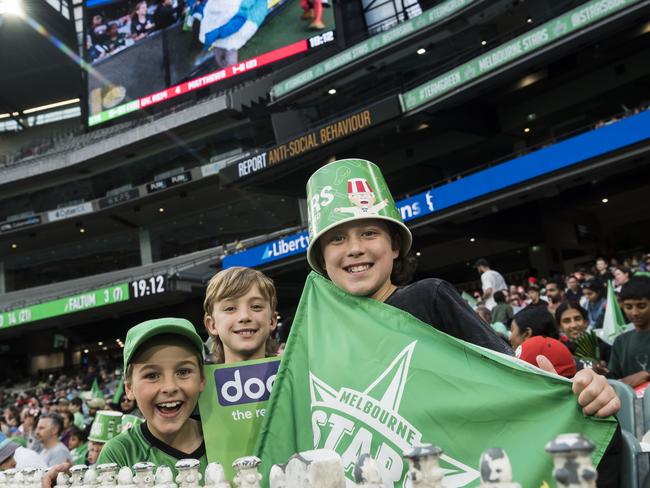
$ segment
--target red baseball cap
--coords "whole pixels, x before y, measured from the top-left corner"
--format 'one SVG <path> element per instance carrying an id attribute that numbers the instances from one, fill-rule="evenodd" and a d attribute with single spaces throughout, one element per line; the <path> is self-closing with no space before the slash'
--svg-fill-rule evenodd
<path id="1" fill-rule="evenodd" d="M 540 336 L 534 336 L 524 341 L 516 352 L 517 357 L 536 366 L 537 366 L 537 355 L 544 355 L 553 365 L 559 375 L 569 378 L 573 377 L 577 371 L 575 360 L 567 347 L 558 340 L 552 338 Z"/>

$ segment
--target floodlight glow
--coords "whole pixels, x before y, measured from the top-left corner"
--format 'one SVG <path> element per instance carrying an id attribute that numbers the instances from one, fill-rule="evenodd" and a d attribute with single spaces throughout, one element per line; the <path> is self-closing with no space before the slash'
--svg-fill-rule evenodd
<path id="1" fill-rule="evenodd" d="M 23 16 L 23 12 L 21 0 L 0 0 L 0 15 L 12 15 L 16 16 L 21 17 Z"/>

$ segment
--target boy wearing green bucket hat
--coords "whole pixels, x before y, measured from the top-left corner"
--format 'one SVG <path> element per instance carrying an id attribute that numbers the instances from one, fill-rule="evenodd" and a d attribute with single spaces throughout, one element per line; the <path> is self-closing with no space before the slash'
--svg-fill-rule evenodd
<path id="1" fill-rule="evenodd" d="M 105 444 L 120 432 L 122 413 L 114 411 L 98 411 L 93 422 L 88 438 L 88 453 L 87 457 L 88 463 L 92 466 L 96 464 L 99 455 Z"/>
<path id="2" fill-rule="evenodd" d="M 200 420 L 192 416 L 205 385 L 203 373 L 203 342 L 190 321 L 178 318 L 163 318 L 140 323 L 128 331 L 123 351 L 125 377 L 124 384 L 127 397 L 135 400 L 145 419 L 144 423 L 125 430 L 109 441 L 99 455 L 98 464 L 117 463 L 119 467 L 130 466 L 142 461 L 150 461 L 157 465 L 167 465 L 175 472 L 175 462 L 185 458 L 194 458 L 200 461 L 200 471 L 204 472 L 207 462 Z"/>
<path id="3" fill-rule="evenodd" d="M 409 280 L 414 268 L 408 254 L 413 240 L 410 231 L 404 223 L 379 168 L 370 161 L 359 159 L 344 159 L 327 164 L 316 171 L 307 182 L 307 199 L 309 223 L 309 243 L 307 258 L 313 270 L 327 277 L 341 289 L 354 295 L 372 298 L 404 310 L 424 322 L 452 336 L 493 350 L 512 355 L 512 351 L 502 339 L 474 313 L 450 284 L 440 279 L 427 279 L 405 286 L 398 286 Z M 603 377 L 586 368 L 575 375 L 573 389 L 584 412 L 604 417 L 615 414 L 620 407 L 619 399 Z M 544 357 L 539 358 L 540 367 L 552 372 L 552 367 Z"/>

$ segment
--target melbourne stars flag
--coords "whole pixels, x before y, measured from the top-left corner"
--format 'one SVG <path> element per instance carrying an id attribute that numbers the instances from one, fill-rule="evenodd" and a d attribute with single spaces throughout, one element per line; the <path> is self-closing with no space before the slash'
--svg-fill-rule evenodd
<path id="1" fill-rule="evenodd" d="M 306 282 L 257 444 L 257 455 L 263 460 L 262 471 L 266 485 L 271 465 L 285 463 L 294 453 L 319 448 L 334 449 L 342 458 L 348 485 L 352 486 L 354 464 L 360 454 L 368 453 L 378 462 L 386 487 L 410 487 L 410 481 L 406 479 L 407 465 L 401 454 L 412 446 L 429 442 L 442 448 L 441 467 L 445 470 L 444 487 L 470 487 L 479 485 L 478 463 L 481 453 L 491 447 L 505 448 L 513 467 L 513 479 L 526 487 L 537 487 L 552 480 L 552 458 L 544 450 L 544 445 L 560 433 L 580 433 L 595 442 L 594 463 L 599 463 L 616 427 L 614 418 L 602 419 L 584 416 L 568 380 L 542 371 L 522 362 L 454 338 L 433 328 L 401 310 L 369 298 L 353 296 L 339 289 L 329 280 L 312 272 Z"/>

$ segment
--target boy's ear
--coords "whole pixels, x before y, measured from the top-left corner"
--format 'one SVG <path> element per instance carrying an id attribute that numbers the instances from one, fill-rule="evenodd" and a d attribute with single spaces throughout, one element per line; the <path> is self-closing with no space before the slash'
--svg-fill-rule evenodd
<path id="1" fill-rule="evenodd" d="M 134 401 L 135 399 L 132 388 L 131 387 L 131 382 L 125 380 L 124 383 L 125 392 L 127 397 L 130 401 Z"/>
<path id="2" fill-rule="evenodd" d="M 275 330 L 277 326 L 278 319 L 277 318 L 277 314 L 275 310 L 272 315 L 271 322 L 271 330 Z"/>
<path id="3" fill-rule="evenodd" d="M 204 317 L 204 325 L 206 329 L 206 330 L 210 336 L 217 336 L 218 334 L 216 328 L 216 324 L 212 316 L 205 314 Z"/>

